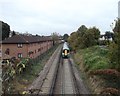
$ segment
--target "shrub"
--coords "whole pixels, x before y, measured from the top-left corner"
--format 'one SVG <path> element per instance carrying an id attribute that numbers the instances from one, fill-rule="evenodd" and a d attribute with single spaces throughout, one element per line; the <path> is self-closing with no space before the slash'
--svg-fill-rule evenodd
<path id="1" fill-rule="evenodd" d="M 101 60 L 99 61 L 91 68 L 92 70 L 101 69 L 105 69 L 109 67 L 108 63 L 107 63 L 104 61 Z"/>
<path id="2" fill-rule="evenodd" d="M 119 75 L 120 77 L 120 72 L 116 71 L 118 70 L 112 69 L 99 69 L 101 70 L 92 71 L 90 72 L 94 75 L 102 75 L 100 74 L 109 75 L 113 75 L 118 77 Z"/>
<path id="3" fill-rule="evenodd" d="M 120 93 L 118 89 L 114 88 L 106 88 L 102 90 L 100 94 L 105 94 L 109 94 L 109 96 L 119 96 Z M 106 96 L 108 95 L 104 95 Z"/>
<path id="4" fill-rule="evenodd" d="M 110 63 L 111 61 L 110 66 L 112 68 L 114 68 L 120 70 L 119 57 L 120 59 L 119 55 L 119 52 L 117 44 L 113 43 L 112 43 L 109 48 L 110 52 L 109 53 Z"/>

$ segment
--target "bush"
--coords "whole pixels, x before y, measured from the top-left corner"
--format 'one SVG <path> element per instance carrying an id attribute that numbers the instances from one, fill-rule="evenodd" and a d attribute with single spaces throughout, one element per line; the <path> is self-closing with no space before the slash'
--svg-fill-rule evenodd
<path id="1" fill-rule="evenodd" d="M 94 70 L 99 69 L 104 69 L 109 68 L 108 62 L 107 64 L 105 61 L 100 60 L 100 61 L 97 62 L 96 65 L 95 65 L 90 69 Z"/>
<path id="2" fill-rule="evenodd" d="M 102 56 L 106 56 L 104 55 L 108 54 L 109 50 L 104 48 L 103 47 L 100 51 L 100 55 Z"/>
<path id="3" fill-rule="evenodd" d="M 105 40 L 101 40 L 100 42 L 99 40 L 99 45 L 107 45 L 107 41 Z"/>
<path id="4" fill-rule="evenodd" d="M 107 56 L 108 54 L 108 49 L 104 48 L 100 48 L 99 46 L 95 46 L 93 47 L 87 48 L 82 51 L 81 53 L 83 53 L 84 63 L 84 65 L 86 69 L 86 71 L 92 70 L 101 69 L 109 68 L 109 61 Z"/>
<path id="5" fill-rule="evenodd" d="M 119 96 L 120 92 L 118 89 L 114 88 L 106 88 L 102 90 L 100 94 L 105 94 L 105 96 L 108 96 L 106 95 L 111 96 Z"/>
<path id="6" fill-rule="evenodd" d="M 115 69 L 100 69 L 98 70 L 90 71 L 89 74 L 92 75 L 96 75 L 100 77 L 105 80 L 106 84 L 105 82 L 105 87 L 110 87 L 119 89 L 120 87 L 120 72 Z"/>
<path id="7" fill-rule="evenodd" d="M 116 77 L 116 78 L 120 77 L 120 72 L 116 71 L 118 70 L 112 69 L 98 69 L 100 70 L 90 71 L 91 76 L 92 75 L 99 75 L 112 76 Z"/>
<path id="8" fill-rule="evenodd" d="M 119 52 L 117 44 L 113 43 L 112 43 L 109 48 L 110 52 L 109 53 L 110 63 L 111 61 L 110 66 L 112 68 L 114 68 L 120 71 L 120 67 L 119 60 L 120 56 L 119 58 Z"/>

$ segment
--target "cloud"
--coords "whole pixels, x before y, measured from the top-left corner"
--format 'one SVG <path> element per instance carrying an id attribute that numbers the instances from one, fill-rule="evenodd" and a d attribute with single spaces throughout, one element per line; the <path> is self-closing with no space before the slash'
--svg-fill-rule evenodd
<path id="1" fill-rule="evenodd" d="M 84 24 L 89 27 L 92 26 L 97 26 L 103 32 L 107 30 L 110 30 L 110 25 L 117 16 L 117 4 L 119 0 L 1 0 L 0 3 L 2 7 L 2 14 L 0 17 L 0 19 L 7 23 L 11 26 L 11 30 L 14 30 L 22 32 L 26 32 L 26 31 L 30 32 L 34 34 L 41 34 L 50 35 L 52 31 L 53 32 L 60 32 L 60 34 L 65 34 L 67 31 L 70 35 L 71 32 L 78 30 L 76 29 L 80 27 L 80 25 Z"/>

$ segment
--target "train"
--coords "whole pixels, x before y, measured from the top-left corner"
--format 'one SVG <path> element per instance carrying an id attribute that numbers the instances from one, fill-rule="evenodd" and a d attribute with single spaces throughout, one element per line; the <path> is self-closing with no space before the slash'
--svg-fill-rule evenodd
<path id="1" fill-rule="evenodd" d="M 70 54 L 70 50 L 68 46 L 68 43 L 66 42 L 64 42 L 62 52 L 62 57 L 65 58 L 69 58 Z"/>

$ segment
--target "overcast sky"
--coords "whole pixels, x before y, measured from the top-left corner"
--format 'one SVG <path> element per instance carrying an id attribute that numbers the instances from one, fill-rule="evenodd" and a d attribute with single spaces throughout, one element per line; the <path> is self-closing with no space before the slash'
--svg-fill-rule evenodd
<path id="1" fill-rule="evenodd" d="M 9 24 L 11 29 L 22 33 L 27 32 L 34 34 L 45 35 L 49 35 L 53 32 L 56 32 L 62 35 L 66 33 L 70 34 L 72 32 L 77 30 L 82 24 L 86 25 L 88 28 L 94 26 L 98 27 L 102 33 L 106 31 L 111 30 L 110 24 L 118 17 L 118 1 L 120 0 L 0 0 L 0 20 L 5 22 Z"/>

